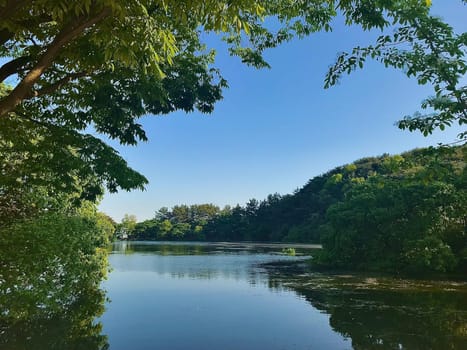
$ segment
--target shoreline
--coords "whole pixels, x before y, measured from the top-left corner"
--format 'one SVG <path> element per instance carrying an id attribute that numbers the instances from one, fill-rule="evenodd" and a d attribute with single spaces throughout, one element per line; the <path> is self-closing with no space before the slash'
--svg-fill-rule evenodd
<path id="1" fill-rule="evenodd" d="M 218 246 L 228 247 L 261 248 L 285 248 L 308 249 L 322 249 L 322 244 L 300 243 L 286 243 L 280 242 L 276 243 L 250 242 L 215 242 L 193 241 L 164 241 L 142 240 L 117 240 L 112 243 L 123 242 L 127 242 L 143 244 L 163 244 L 186 245 L 195 245 Z"/>

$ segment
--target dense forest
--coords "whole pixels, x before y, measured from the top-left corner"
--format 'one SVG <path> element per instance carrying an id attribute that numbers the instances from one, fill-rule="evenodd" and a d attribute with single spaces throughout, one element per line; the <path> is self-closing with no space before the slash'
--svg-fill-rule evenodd
<path id="1" fill-rule="evenodd" d="M 272 194 L 262 201 L 252 199 L 242 206 L 220 208 L 212 204 L 190 205 L 179 205 L 169 209 L 164 207 L 157 211 L 152 219 L 136 223 L 134 217 L 126 216 L 118 226 L 118 232 L 128 234 L 129 239 L 142 240 L 256 241 L 281 242 L 322 242 L 324 249 L 316 259 L 320 264 L 330 266 L 363 269 L 422 271 L 448 271 L 466 267 L 467 251 L 466 225 L 467 215 L 467 174 L 465 166 L 467 147 L 463 146 L 418 149 L 399 155 L 385 155 L 360 159 L 351 164 L 343 165 L 310 180 L 305 186 L 289 195 Z"/>

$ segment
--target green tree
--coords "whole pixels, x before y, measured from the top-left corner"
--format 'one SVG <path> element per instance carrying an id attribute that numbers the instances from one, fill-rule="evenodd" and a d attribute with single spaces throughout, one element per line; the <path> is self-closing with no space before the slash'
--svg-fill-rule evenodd
<path id="1" fill-rule="evenodd" d="M 385 65 L 403 70 L 408 77 L 415 77 L 418 83 L 423 85 L 430 84 L 433 88 L 434 95 L 429 97 L 422 102 L 421 106 L 423 110 L 429 110 L 424 114 L 418 112 L 411 116 L 406 116 L 396 124 L 399 128 L 422 132 L 425 136 L 437 129 L 443 130 L 448 126 L 455 124 L 462 126 L 467 123 L 467 87 L 463 80 L 467 71 L 467 33 L 456 34 L 451 26 L 440 19 L 427 13 L 414 15 L 413 9 L 408 8 L 401 10 L 399 21 L 401 25 L 394 30 L 392 34 L 384 34 L 379 37 L 375 45 L 354 48 L 351 53 L 342 53 L 326 75 L 325 87 L 329 87 L 335 84 L 344 73 L 349 73 L 358 68 L 363 68 L 365 61 L 369 58 L 375 59 Z M 467 140 L 467 131 L 462 131 L 459 135 L 459 139 Z M 432 1 L 427 1 L 428 6 Z"/>
<path id="2" fill-rule="evenodd" d="M 117 227 L 117 234 L 120 235 L 125 235 L 132 236 L 134 232 L 137 224 L 137 220 L 135 215 L 125 214 L 121 221 L 121 222 Z"/>
<path id="3" fill-rule="evenodd" d="M 53 178 L 69 184 L 69 177 L 86 175 L 95 181 L 87 187 L 92 195 L 102 190 L 94 184 L 105 184 L 109 190 L 143 188 L 147 180 L 129 167 L 117 152 L 97 138 L 84 132 L 90 125 L 98 132 L 125 144 L 135 145 L 139 140 L 146 140 L 146 136 L 138 120 L 143 115 L 168 113 L 176 110 L 210 112 L 222 95 L 226 82 L 213 67 L 214 54 L 206 48 L 201 39 L 206 32 L 223 32 L 232 54 L 240 57 L 243 62 L 258 67 L 268 66 L 262 57 L 264 51 L 296 36 L 303 36 L 319 30 L 331 30 L 331 20 L 340 13 L 346 18 L 347 23 L 360 25 L 365 29 L 384 27 L 394 21 L 408 26 L 413 18 L 426 17 L 428 8 L 423 0 L 398 1 L 394 0 L 382 1 L 352 0 L 348 1 L 326 0 L 291 1 L 286 0 L 194 1 L 160 1 L 156 0 L 126 1 L 90 0 L 75 2 L 57 0 L 32 2 L 5 0 L 0 2 L 0 56 L 7 60 L 0 68 L 0 121 L 1 139 L 8 143 L 13 151 L 23 146 L 21 141 L 31 139 L 28 134 L 34 133 L 37 145 L 28 144 L 27 163 L 35 162 L 53 173 Z M 268 30 L 268 18 L 280 24 L 273 30 Z M 23 168 L 25 177 L 30 169 Z"/>
<path id="4" fill-rule="evenodd" d="M 157 238 L 159 239 L 163 239 L 167 237 L 171 231 L 173 227 L 172 223 L 168 220 L 166 219 L 159 223 L 159 230 L 157 234 Z"/>
<path id="5" fill-rule="evenodd" d="M 156 211 L 155 216 L 155 220 L 159 220 L 157 221 L 169 219 L 170 217 L 169 209 L 167 207 L 163 207 Z"/>
<path id="6" fill-rule="evenodd" d="M 463 265 L 462 251 L 466 248 L 465 231 L 465 207 L 466 199 L 465 184 L 458 178 L 466 169 L 455 169 L 452 163 L 437 160 L 433 162 L 450 170 L 444 173 L 436 172 L 438 178 L 431 178 L 427 181 L 427 173 L 434 174 L 428 168 L 432 165 L 425 161 L 425 168 L 418 165 L 386 175 L 376 175 L 361 183 L 354 183 L 352 187 L 348 188 L 343 199 L 328 208 L 326 217 L 327 221 L 322 227 L 323 252 L 318 257 L 318 261 L 338 268 L 353 268 L 369 270 L 383 270 L 411 272 L 440 272 L 451 271 Z M 394 157 L 383 159 L 383 170 L 393 163 Z M 433 157 L 428 150 L 428 156 Z"/>

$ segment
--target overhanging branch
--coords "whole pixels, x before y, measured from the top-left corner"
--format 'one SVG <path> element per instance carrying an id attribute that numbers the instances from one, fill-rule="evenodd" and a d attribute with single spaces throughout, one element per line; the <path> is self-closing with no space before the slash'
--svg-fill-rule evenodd
<path id="1" fill-rule="evenodd" d="M 59 54 L 63 46 L 69 43 L 82 33 L 85 29 L 90 27 L 102 20 L 111 14 L 111 10 L 109 8 L 105 8 L 93 16 L 82 16 L 78 17 L 73 20 L 61 30 L 34 66 L 22 80 L 13 90 L 10 94 L 0 101 L 0 117 L 1 117 L 12 111 L 29 95 L 34 85 L 40 77 L 52 64 L 54 60 Z"/>
<path id="2" fill-rule="evenodd" d="M 28 62 L 30 60 L 30 56 L 23 56 L 12 60 L 6 63 L 2 66 L 0 68 L 0 82 L 3 82 L 5 79 L 14 74 L 20 73 L 20 72 L 25 70 L 25 66 Z"/>

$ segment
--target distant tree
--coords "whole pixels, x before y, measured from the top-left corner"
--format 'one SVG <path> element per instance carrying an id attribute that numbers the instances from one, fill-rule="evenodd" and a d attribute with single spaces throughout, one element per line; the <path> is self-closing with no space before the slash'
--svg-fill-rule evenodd
<path id="1" fill-rule="evenodd" d="M 136 229 L 137 220 L 135 215 L 125 214 L 121 221 L 121 223 L 117 225 L 117 234 L 122 235 L 126 235 L 130 236 L 134 233 L 135 227 Z"/>
<path id="2" fill-rule="evenodd" d="M 155 220 L 161 221 L 159 220 L 165 220 L 170 218 L 170 213 L 168 208 L 167 207 L 163 207 L 156 211 L 155 216 Z"/>
<path id="3" fill-rule="evenodd" d="M 167 239 L 170 234 L 170 233 L 172 230 L 173 224 L 168 220 L 167 219 L 160 222 L 158 222 L 158 227 L 156 238 L 159 239 Z"/>
<path id="4" fill-rule="evenodd" d="M 198 205 L 192 205 L 190 206 L 191 218 L 192 224 L 200 224 L 204 225 L 205 224 L 219 213 L 219 207 L 215 205 L 211 204 L 202 204 Z"/>
<path id="5" fill-rule="evenodd" d="M 171 213 L 171 221 L 175 223 L 186 223 L 190 222 L 191 217 L 190 213 L 190 209 L 189 206 L 185 205 L 177 205 L 172 208 Z"/>
<path id="6" fill-rule="evenodd" d="M 245 209 L 245 214 L 249 216 L 250 217 L 254 217 L 257 213 L 258 208 L 259 210 L 260 203 L 258 200 L 254 199 L 250 199 L 246 204 Z"/>

